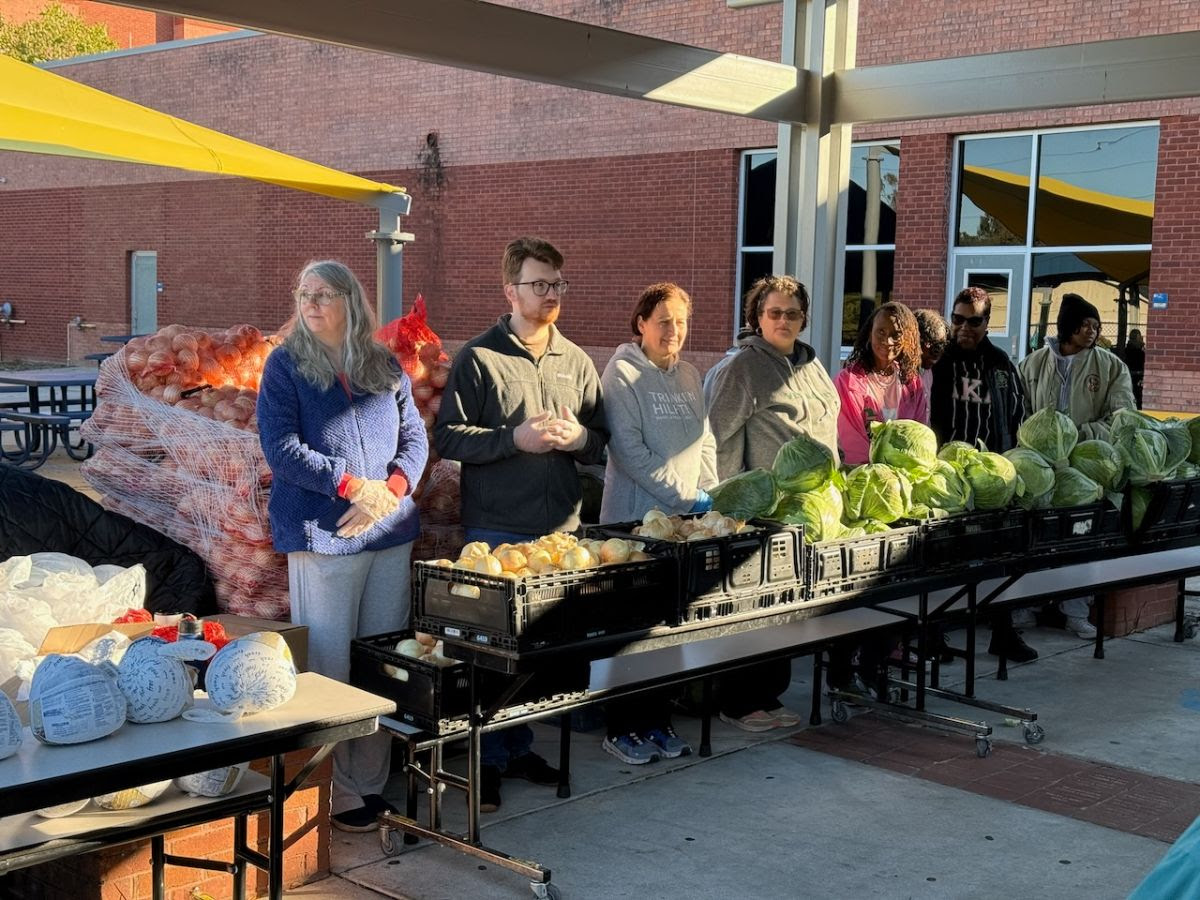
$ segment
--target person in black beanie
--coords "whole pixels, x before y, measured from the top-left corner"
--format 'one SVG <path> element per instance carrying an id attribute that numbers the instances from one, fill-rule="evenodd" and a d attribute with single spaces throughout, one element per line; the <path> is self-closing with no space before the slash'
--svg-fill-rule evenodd
<path id="1" fill-rule="evenodd" d="M 975 445 L 981 441 L 990 452 L 1002 453 L 1017 446 L 1017 430 L 1025 415 L 1025 398 L 1021 378 L 1008 354 L 990 342 L 987 333 L 991 310 L 990 296 L 983 288 L 975 286 L 964 289 L 954 299 L 950 323 L 950 340 L 945 351 L 933 368 L 930 423 L 940 444 L 950 441 L 962 441 Z M 1037 658 L 1037 652 L 1025 642 L 1014 626 L 1011 609 L 1000 609 L 993 613 L 991 620 L 992 638 L 988 652 L 1018 662 L 1026 662 Z"/>
<path id="2" fill-rule="evenodd" d="M 1080 441 L 1091 439 L 1109 440 L 1109 423 L 1114 412 L 1122 408 L 1135 409 L 1131 375 L 1125 363 L 1111 351 L 1095 345 L 1102 329 L 1097 308 L 1076 293 L 1063 294 L 1057 319 L 1057 338 L 1048 338 L 1045 345 L 1032 353 L 1021 362 L 1019 369 L 1025 384 L 1030 414 L 1050 407 L 1068 415 L 1078 428 Z M 1073 598 L 1060 603 L 1061 612 L 1066 616 L 1066 628 L 1085 640 L 1094 638 L 1097 630 L 1088 620 L 1088 599 Z"/>

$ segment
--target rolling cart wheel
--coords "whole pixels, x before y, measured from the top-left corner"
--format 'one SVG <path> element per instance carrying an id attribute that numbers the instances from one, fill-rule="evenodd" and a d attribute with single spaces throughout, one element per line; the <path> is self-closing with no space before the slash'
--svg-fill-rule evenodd
<path id="1" fill-rule="evenodd" d="M 901 702 L 901 692 L 899 688 L 895 687 L 891 687 L 887 692 L 887 702 L 894 705 L 899 705 Z"/>
<path id="2" fill-rule="evenodd" d="M 400 851 L 394 838 L 394 829 L 386 827 L 381 827 L 379 831 L 380 844 L 383 853 L 387 856 L 391 856 L 395 855 Z"/>
<path id="3" fill-rule="evenodd" d="M 834 699 L 831 703 L 831 717 L 834 722 L 839 723 L 844 723 L 848 720 L 849 716 L 848 708 L 843 701 Z"/>
<path id="4" fill-rule="evenodd" d="M 1186 640 L 1190 640 L 1195 638 L 1197 633 L 1197 623 L 1195 619 L 1190 619 L 1185 621 L 1183 632 L 1183 635 Z"/>
<path id="5" fill-rule="evenodd" d="M 558 886 L 551 883 L 545 883 L 531 882 L 529 886 L 538 900 L 561 900 L 563 895 Z"/>
<path id="6" fill-rule="evenodd" d="M 977 737 L 975 743 L 977 757 L 982 758 L 986 758 L 991 754 L 992 748 L 992 741 L 986 737 Z"/>
<path id="7" fill-rule="evenodd" d="M 1033 745 L 1041 743 L 1045 738 L 1045 730 L 1038 723 L 1032 723 L 1024 726 L 1024 739 L 1028 744 Z"/>

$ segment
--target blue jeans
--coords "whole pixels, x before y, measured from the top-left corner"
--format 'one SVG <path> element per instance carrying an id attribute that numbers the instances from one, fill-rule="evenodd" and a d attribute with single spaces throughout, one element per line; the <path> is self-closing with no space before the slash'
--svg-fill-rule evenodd
<path id="1" fill-rule="evenodd" d="M 533 732 L 528 725 L 520 724 L 499 732 L 489 732 L 482 735 L 481 752 L 481 764 L 505 771 L 510 760 L 532 752 Z M 484 541 L 492 548 L 501 543 L 521 543 L 535 540 L 538 536 L 476 528 L 468 528 L 464 530 L 467 542 Z"/>

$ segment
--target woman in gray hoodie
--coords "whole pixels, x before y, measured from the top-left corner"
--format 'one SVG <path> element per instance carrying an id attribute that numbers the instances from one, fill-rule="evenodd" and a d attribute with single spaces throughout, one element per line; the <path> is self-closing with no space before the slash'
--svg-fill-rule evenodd
<path id="1" fill-rule="evenodd" d="M 838 459 L 837 424 L 841 404 L 835 387 L 812 347 L 797 338 L 806 325 L 809 297 L 803 285 L 790 276 L 767 276 L 756 281 L 745 297 L 745 318 L 752 333 L 738 341 L 741 349 L 716 373 L 707 392 L 710 425 L 717 443 L 717 472 L 722 481 L 751 468 L 772 468 L 778 449 L 800 433 L 826 445 Z M 743 730 L 757 732 L 798 725 L 801 717 L 782 705 L 781 697 L 791 679 L 791 661 L 786 659 L 756 665 L 721 677 L 717 692 L 721 719 Z"/>
<path id="2" fill-rule="evenodd" d="M 680 359 L 691 311 L 690 297 L 677 284 L 659 282 L 644 289 L 630 319 L 634 341 L 619 346 L 600 379 L 611 434 L 600 520 L 604 523 L 639 522 L 654 507 L 669 515 L 707 511 L 713 503 L 706 490 L 715 485 L 715 446 L 706 420 L 700 375 L 693 365 Z M 669 693 L 658 691 L 607 704 L 608 734 L 602 749 L 631 765 L 689 754 L 692 748 L 674 732 L 670 722 Z"/>

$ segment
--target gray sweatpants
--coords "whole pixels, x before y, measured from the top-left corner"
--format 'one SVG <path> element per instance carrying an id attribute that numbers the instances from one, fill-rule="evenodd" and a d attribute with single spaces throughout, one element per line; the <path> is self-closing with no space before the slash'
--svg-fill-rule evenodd
<path id="1" fill-rule="evenodd" d="M 411 542 L 391 548 L 342 556 L 302 552 L 288 553 L 291 622 L 308 626 L 308 657 L 310 670 L 342 682 L 349 680 L 351 639 L 399 630 L 408 625 L 410 613 Z M 338 744 L 333 753 L 332 814 L 337 814 L 363 806 L 363 796 L 382 793 L 390 771 L 391 736 L 381 731 L 373 735 Z"/>

